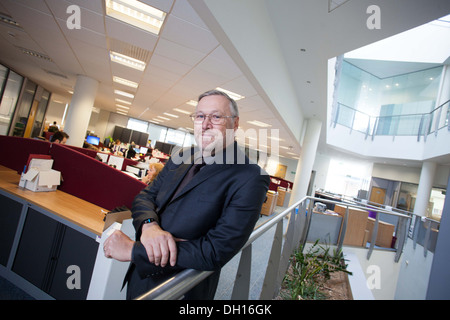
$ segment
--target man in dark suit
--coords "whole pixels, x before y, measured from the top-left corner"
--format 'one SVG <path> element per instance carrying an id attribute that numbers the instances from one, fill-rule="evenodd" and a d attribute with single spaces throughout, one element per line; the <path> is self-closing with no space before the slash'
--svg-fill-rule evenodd
<path id="1" fill-rule="evenodd" d="M 190 268 L 198 270 L 215 272 L 185 295 L 185 299 L 213 299 L 216 290 L 221 268 L 239 251 L 248 239 L 256 223 L 269 186 L 269 177 L 258 165 L 250 163 L 234 141 L 234 134 L 240 124 L 236 102 L 222 92 L 214 90 L 202 94 L 199 98 L 196 112 L 191 116 L 194 122 L 194 133 L 198 148 L 189 148 L 173 154 L 154 182 L 146 188 L 136 197 L 132 208 L 133 224 L 136 230 L 136 242 L 134 242 L 118 230 L 106 240 L 104 245 L 105 255 L 122 261 L 132 261 L 126 277 L 128 284 L 127 298 L 135 298 L 151 289 L 183 269 Z M 192 178 L 188 179 L 194 169 L 199 170 Z"/>

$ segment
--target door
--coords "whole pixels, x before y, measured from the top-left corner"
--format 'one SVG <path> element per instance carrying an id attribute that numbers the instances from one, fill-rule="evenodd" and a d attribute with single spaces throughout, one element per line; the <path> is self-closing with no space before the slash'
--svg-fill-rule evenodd
<path id="1" fill-rule="evenodd" d="M 287 166 L 285 165 L 278 164 L 277 167 L 276 171 L 274 175 L 274 176 L 279 178 L 284 179 L 286 174 L 287 168 Z"/>
<path id="2" fill-rule="evenodd" d="M 386 194 L 386 189 L 384 189 L 376 187 L 372 187 L 369 201 L 374 203 L 383 204 L 384 204 L 384 202 Z"/>

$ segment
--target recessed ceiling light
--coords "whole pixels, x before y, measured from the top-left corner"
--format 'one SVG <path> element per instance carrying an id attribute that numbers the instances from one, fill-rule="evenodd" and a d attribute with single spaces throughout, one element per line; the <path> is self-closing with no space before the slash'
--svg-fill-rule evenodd
<path id="1" fill-rule="evenodd" d="M 239 94 L 229 91 L 219 87 L 218 87 L 215 89 L 223 92 L 230 96 L 230 98 L 231 98 L 236 101 L 240 100 L 245 98 L 246 97 Z"/>
<path id="2" fill-rule="evenodd" d="M 184 110 L 178 108 L 174 108 L 173 110 L 184 114 L 185 114 L 189 115 L 193 112 Z"/>
<path id="3" fill-rule="evenodd" d="M 179 118 L 179 116 L 177 115 L 175 115 L 165 112 L 162 114 L 175 118 Z"/>
<path id="4" fill-rule="evenodd" d="M 113 51 L 110 51 L 110 57 L 111 61 L 121 64 L 125 66 L 133 68 L 137 70 L 142 71 L 145 69 L 146 65 L 147 64 L 143 61 L 136 59 L 133 58 Z"/>
<path id="5" fill-rule="evenodd" d="M 187 102 L 186 103 L 186 104 L 196 107 L 197 105 L 197 101 L 191 100 Z"/>
<path id="6" fill-rule="evenodd" d="M 118 90 L 114 90 L 114 93 L 120 95 L 133 99 L 134 97 L 134 95 L 130 93 L 124 91 Z"/>
<path id="7" fill-rule="evenodd" d="M 105 2 L 107 15 L 142 29 L 158 35 L 162 25 L 166 16 L 166 13 L 153 7 L 136 0 L 106 0 Z"/>
<path id="8" fill-rule="evenodd" d="M 116 98 L 115 101 L 123 104 L 127 104 L 131 105 L 131 102 Z"/>
<path id="9" fill-rule="evenodd" d="M 271 125 L 266 123 L 255 120 L 251 121 L 248 121 L 246 122 L 256 126 L 263 127 L 271 127 Z"/>
<path id="10" fill-rule="evenodd" d="M 115 76 L 113 76 L 113 81 L 120 84 L 130 87 L 134 88 L 138 88 L 138 83 L 122 78 Z"/>

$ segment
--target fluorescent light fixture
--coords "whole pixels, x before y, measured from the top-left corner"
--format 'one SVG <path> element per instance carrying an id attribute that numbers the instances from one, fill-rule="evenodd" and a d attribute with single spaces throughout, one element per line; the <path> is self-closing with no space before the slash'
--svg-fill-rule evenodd
<path id="1" fill-rule="evenodd" d="M 255 120 L 251 121 L 247 121 L 247 123 L 257 126 L 262 127 L 271 127 L 271 125 L 266 123 Z"/>
<path id="2" fill-rule="evenodd" d="M 138 88 L 138 83 L 125 79 L 115 76 L 113 76 L 113 81 L 119 84 L 125 85 L 126 86 L 134 88 Z"/>
<path id="3" fill-rule="evenodd" d="M 119 90 L 114 90 L 114 93 L 120 95 L 133 99 L 134 97 L 134 95 L 130 93 Z"/>
<path id="4" fill-rule="evenodd" d="M 149 122 L 157 124 L 160 124 L 160 121 L 154 120 L 149 120 Z"/>
<path id="5" fill-rule="evenodd" d="M 116 110 L 116 114 L 117 113 L 124 115 L 129 115 L 127 113 L 120 110 Z"/>
<path id="6" fill-rule="evenodd" d="M 110 51 L 110 57 L 111 61 L 121 64 L 128 67 L 133 68 L 137 70 L 142 71 L 145 69 L 146 65 L 147 64 L 143 61 L 136 59 L 133 58 L 113 51 Z"/>
<path id="7" fill-rule="evenodd" d="M 193 100 L 188 100 L 190 101 L 186 102 L 186 104 L 196 107 L 198 103 L 197 101 Z"/>
<path id="8" fill-rule="evenodd" d="M 134 26 L 152 33 L 158 35 L 162 25 L 166 16 L 166 13 L 153 7 L 136 0 L 105 0 L 106 10 L 107 15 Z"/>
<path id="9" fill-rule="evenodd" d="M 223 92 L 227 94 L 231 98 L 236 101 L 240 100 L 245 98 L 245 96 L 240 95 L 236 93 L 229 91 L 219 87 L 218 87 L 215 89 Z"/>
<path id="10" fill-rule="evenodd" d="M 164 120 L 158 119 L 153 118 L 152 120 L 158 122 L 164 122 Z"/>
<path id="11" fill-rule="evenodd" d="M 170 119 L 171 121 L 171 119 L 161 116 L 157 116 L 157 118 L 169 121 Z"/>
<path id="12" fill-rule="evenodd" d="M 174 108 L 173 110 L 187 115 L 189 115 L 193 112 L 184 110 L 178 108 Z"/>
<path id="13" fill-rule="evenodd" d="M 115 101 L 120 103 L 125 104 L 131 105 L 132 103 L 131 102 L 116 98 Z"/>
<path id="14" fill-rule="evenodd" d="M 175 118 L 179 118 L 179 116 L 177 115 L 175 115 L 165 112 L 162 114 Z"/>
<path id="15" fill-rule="evenodd" d="M 129 107 L 118 104 L 116 104 L 116 107 L 127 109 L 131 108 Z"/>

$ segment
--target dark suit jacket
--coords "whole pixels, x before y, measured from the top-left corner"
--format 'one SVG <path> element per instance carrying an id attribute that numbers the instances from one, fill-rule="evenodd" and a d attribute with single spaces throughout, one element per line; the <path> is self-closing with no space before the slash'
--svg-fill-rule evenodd
<path id="1" fill-rule="evenodd" d="M 132 209 L 133 223 L 137 232 L 132 257 L 132 267 L 139 277 L 134 277 L 148 282 L 143 290 L 147 290 L 168 278 L 180 270 L 188 268 L 205 271 L 217 271 L 229 261 L 242 247 L 248 239 L 258 219 L 269 185 L 269 176 L 257 165 L 249 162 L 235 142 L 221 154 L 216 155 L 216 163 L 206 165 L 201 170 L 177 196 L 172 196 L 191 165 L 193 150 L 188 150 L 171 157 L 152 184 L 147 187 L 135 198 Z M 145 247 L 139 242 L 142 223 L 149 218 L 156 218 L 162 228 L 175 237 L 188 240 L 177 242 L 178 253 L 176 266 L 158 267 L 149 262 Z M 129 297 L 134 297 L 145 292 L 130 292 Z M 193 298 L 206 298 L 201 296 L 194 296 Z M 211 292 L 211 288 L 202 288 Z M 182 158 L 186 163 L 179 163 Z M 213 283 L 205 285 L 211 287 Z"/>

